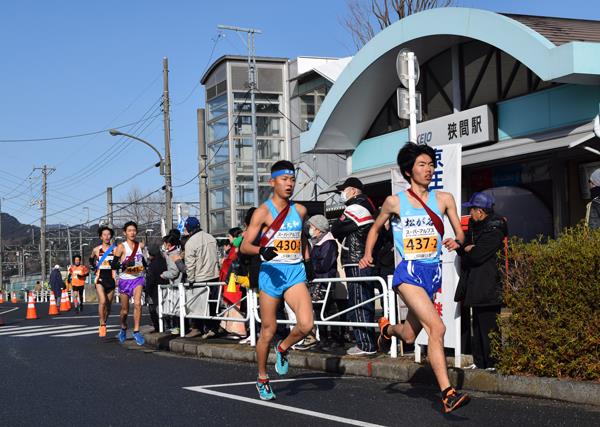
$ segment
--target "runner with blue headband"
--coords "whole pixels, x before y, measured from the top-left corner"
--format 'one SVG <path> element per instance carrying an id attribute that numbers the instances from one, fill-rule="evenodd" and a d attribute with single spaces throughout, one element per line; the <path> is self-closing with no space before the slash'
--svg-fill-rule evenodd
<path id="1" fill-rule="evenodd" d="M 312 302 L 305 283 L 314 277 L 306 239 L 303 234 L 303 224 L 307 217 L 307 209 L 299 204 L 290 202 L 295 186 L 295 176 L 294 165 L 288 161 L 278 161 L 272 166 L 270 184 L 273 189 L 273 196 L 254 211 L 241 246 L 241 252 L 246 255 L 260 255 L 262 260 L 259 275 L 261 332 L 256 347 L 258 367 L 258 377 L 256 385 L 261 400 L 271 400 L 276 397 L 271 388 L 267 371 L 267 362 L 270 346 L 277 328 L 276 317 L 277 309 L 283 298 L 295 315 L 297 322 L 287 337 L 275 344 L 276 359 L 275 370 L 280 375 L 287 375 L 288 367 L 287 355 L 289 348 L 303 339 L 311 332 L 313 325 L 313 315 Z M 255 244 L 260 237 L 260 245 Z"/>
<path id="2" fill-rule="evenodd" d="M 101 240 L 101 244 L 93 249 L 92 253 L 89 260 L 90 264 L 90 270 L 95 271 L 94 282 L 98 298 L 99 324 L 99 337 L 106 337 L 106 323 L 110 314 L 111 308 L 116 286 L 116 272 L 113 266 L 115 243 L 111 243 L 114 233 L 112 229 L 106 226 L 101 226 L 97 232 Z"/>

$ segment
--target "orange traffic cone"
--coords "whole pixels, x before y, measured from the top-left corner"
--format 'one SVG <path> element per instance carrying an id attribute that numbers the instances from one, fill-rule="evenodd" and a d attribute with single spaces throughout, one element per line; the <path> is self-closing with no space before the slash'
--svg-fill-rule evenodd
<path id="1" fill-rule="evenodd" d="M 52 316 L 54 315 L 58 315 L 59 313 L 53 291 L 50 294 L 50 302 L 48 315 Z"/>
<path id="2" fill-rule="evenodd" d="M 26 315 L 26 319 L 29 320 L 37 319 L 37 315 L 35 307 L 34 299 L 33 294 L 31 291 L 29 294 L 27 310 Z"/>
<path id="3" fill-rule="evenodd" d="M 63 289 L 62 292 L 61 296 L 60 309 L 61 312 L 65 312 L 70 310 L 71 309 L 71 305 L 68 296 L 66 289 Z"/>
<path id="4" fill-rule="evenodd" d="M 11 303 L 15 304 L 17 303 L 17 299 L 16 292 L 12 291 L 14 292 L 12 292 Z"/>

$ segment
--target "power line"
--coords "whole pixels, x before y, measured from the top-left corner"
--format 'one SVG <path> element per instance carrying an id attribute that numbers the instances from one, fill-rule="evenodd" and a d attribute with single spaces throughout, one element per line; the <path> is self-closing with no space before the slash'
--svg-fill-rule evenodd
<path id="1" fill-rule="evenodd" d="M 39 138 L 21 139 L 0 139 L 0 143 L 7 143 L 28 142 L 32 142 L 53 141 L 60 140 L 71 139 L 94 135 L 106 132 L 108 132 L 110 129 L 103 129 L 101 130 L 78 134 L 62 136 L 54 137 Z M 159 116 L 149 117 L 149 118 L 113 127 L 111 129 L 120 129 L 128 127 L 151 119 Z"/>

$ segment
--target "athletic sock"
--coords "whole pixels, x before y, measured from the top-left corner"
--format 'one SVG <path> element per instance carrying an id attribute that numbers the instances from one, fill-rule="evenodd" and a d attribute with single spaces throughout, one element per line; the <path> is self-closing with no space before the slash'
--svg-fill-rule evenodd
<path id="1" fill-rule="evenodd" d="M 442 397 L 444 400 L 447 396 L 449 392 L 453 390 L 453 388 L 454 387 L 450 386 L 448 387 L 442 391 Z"/>
<path id="2" fill-rule="evenodd" d="M 382 332 L 383 332 L 384 337 L 391 338 L 391 335 L 388 333 L 390 325 L 389 324 L 384 327 Z"/>
<path id="3" fill-rule="evenodd" d="M 260 383 L 267 383 L 269 382 L 269 378 L 268 376 L 265 378 L 260 378 L 260 375 L 257 380 Z"/>
<path id="4" fill-rule="evenodd" d="M 281 353 L 284 353 L 285 355 L 286 351 L 287 350 L 282 349 L 281 344 L 281 342 L 279 342 L 277 347 L 277 351 Z"/>
<path id="5" fill-rule="evenodd" d="M 134 330 L 133 333 L 139 333 L 139 330 Z"/>

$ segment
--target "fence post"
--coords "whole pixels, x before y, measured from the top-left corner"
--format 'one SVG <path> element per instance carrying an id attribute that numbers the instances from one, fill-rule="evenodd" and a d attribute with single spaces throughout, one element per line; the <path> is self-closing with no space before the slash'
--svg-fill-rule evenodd
<path id="1" fill-rule="evenodd" d="M 159 328 L 159 332 L 162 333 L 164 332 L 163 308 L 163 299 L 162 288 L 159 284 L 158 289 L 158 308 Z"/>
<path id="2" fill-rule="evenodd" d="M 395 293 L 392 286 L 393 282 L 393 276 L 389 275 L 387 283 L 388 289 L 388 298 L 389 320 L 391 325 L 397 324 L 397 311 Z M 398 357 L 398 344 L 396 336 L 391 336 L 391 344 L 390 355 L 393 359 Z"/>
<path id="3" fill-rule="evenodd" d="M 179 301 L 180 307 L 179 305 L 180 328 L 180 337 L 184 338 L 185 334 L 185 292 L 184 285 L 180 283 L 178 284 L 179 296 Z"/>
<path id="4" fill-rule="evenodd" d="M 249 313 L 249 323 L 250 343 L 252 347 L 256 347 L 256 326 L 254 309 L 255 299 L 255 294 L 253 289 L 248 289 L 247 295 L 248 297 L 247 305 L 247 309 Z"/>

